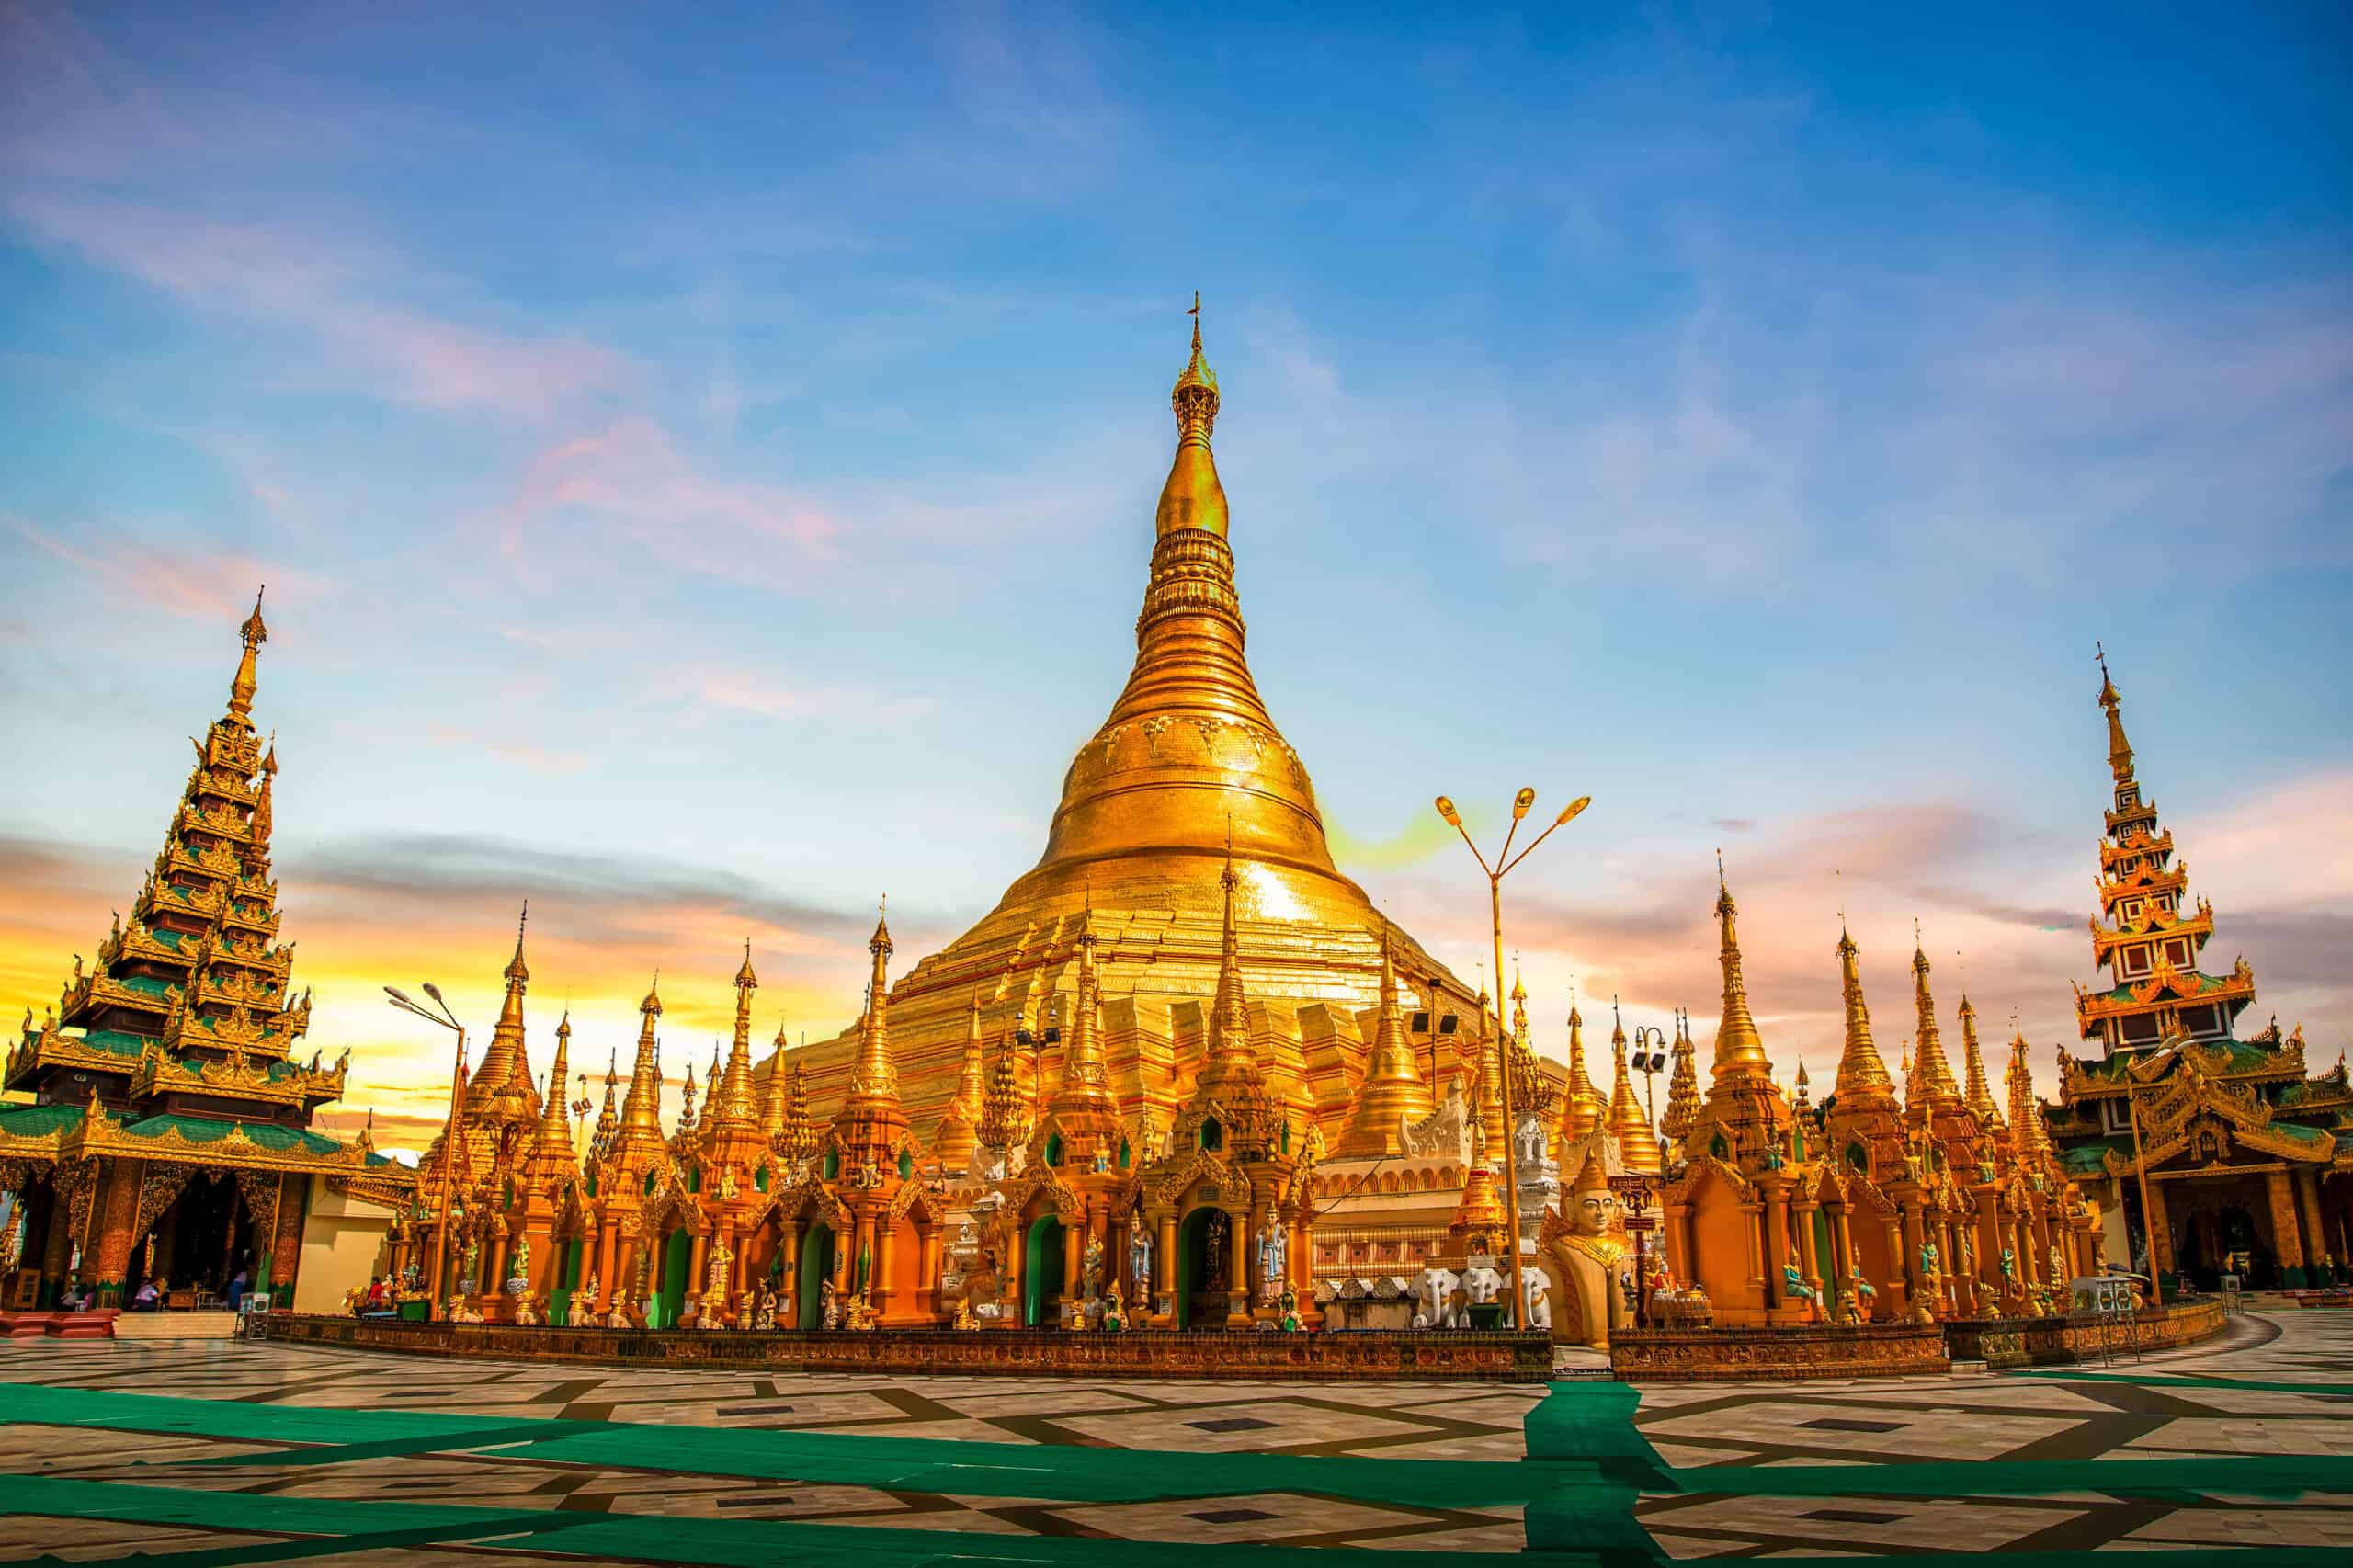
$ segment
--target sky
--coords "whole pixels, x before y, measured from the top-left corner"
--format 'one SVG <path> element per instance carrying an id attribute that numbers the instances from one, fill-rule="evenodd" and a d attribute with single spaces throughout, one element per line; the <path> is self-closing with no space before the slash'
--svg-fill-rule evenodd
<path id="1" fill-rule="evenodd" d="M 2107 647 L 2144 780 L 2218 920 L 2208 968 L 2253 963 L 2264 1017 L 2303 1023 L 2318 1068 L 2353 1039 L 2352 315 L 2347 16 L 2340 7 L 1972 7 L 1939 17 L 1864 7 L 1136 7 L 59 6 L 6 0 L 0 9 L 0 710 L 18 763 L 0 812 L 0 1004 L 42 1003 L 134 893 L 188 767 L 181 741 L 220 712 L 255 585 L 268 583 L 257 721 L 278 733 L 277 869 L 320 1045 L 354 1050 L 351 1099 L 398 1130 L 447 1093 L 443 1040 L 382 1006 L 380 986 L 433 979 L 483 1027 L 528 897 L 535 1052 L 568 1004 L 576 1069 L 626 1050 L 657 966 L 677 1062 L 725 1029 L 743 940 L 761 971 L 759 1030 L 830 1035 L 855 1016 L 875 902 L 887 892 L 903 966 L 963 930 L 1040 853 L 1063 768 L 1125 678 L 1194 290 L 1224 400 L 1216 437 L 1259 687 L 1311 771 L 1342 869 L 1467 978 L 1488 950 L 1483 879 L 1428 804 L 1449 792 L 1492 843 L 1516 787 L 1596 804 L 1506 883 L 1506 946 L 1524 964 L 1540 1049 L 1559 1056 L 1571 984 L 1589 1021 L 1618 995 L 1631 1029 L 1688 1006 L 1704 1047 L 1716 1019 L 1715 851 L 1741 901 L 1751 994 L 1776 1062 L 1824 1075 L 1838 1055 L 1838 912 L 1854 928 L 1883 1048 L 1908 1039 L 1915 919 L 1945 1018 L 1966 988 L 1991 1034 L 2025 1029 L 2045 1090 L 2089 963 L 2096 845 L 2109 788 L 2093 643 Z"/>

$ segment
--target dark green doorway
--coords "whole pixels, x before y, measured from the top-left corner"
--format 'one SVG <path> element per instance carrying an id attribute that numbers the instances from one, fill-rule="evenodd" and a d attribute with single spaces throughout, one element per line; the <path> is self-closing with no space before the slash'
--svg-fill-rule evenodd
<path id="1" fill-rule="evenodd" d="M 682 1227 L 670 1232 L 665 1242 L 662 1256 L 662 1284 L 655 1301 L 655 1320 L 649 1326 L 667 1329 L 676 1325 L 688 1289 L 692 1256 L 692 1235 Z"/>
<path id="2" fill-rule="evenodd" d="M 795 1290 L 796 1326 L 804 1331 L 823 1327 L 823 1284 L 833 1277 L 835 1257 L 835 1236 L 829 1226 L 821 1221 L 812 1221 L 801 1244 Z"/>
<path id="3" fill-rule="evenodd" d="M 1051 1325 L 1059 1322 L 1060 1308 L 1064 1288 L 1064 1231 L 1059 1218 L 1046 1214 L 1031 1223 L 1026 1238 L 1023 1274 L 1024 1324 L 1031 1327 Z"/>

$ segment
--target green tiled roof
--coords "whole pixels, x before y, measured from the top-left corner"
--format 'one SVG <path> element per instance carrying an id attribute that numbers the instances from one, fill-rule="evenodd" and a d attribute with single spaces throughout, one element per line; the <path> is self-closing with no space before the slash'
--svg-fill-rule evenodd
<path id="1" fill-rule="evenodd" d="M 0 1131 L 22 1137 L 37 1137 L 78 1126 L 84 1114 L 84 1107 L 67 1104 L 0 1107 Z"/>
<path id="2" fill-rule="evenodd" d="M 138 1057 L 151 1041 L 151 1037 L 145 1037 L 125 1031 L 110 1030 L 95 1030 L 86 1032 L 79 1038 L 81 1043 L 92 1049 L 117 1055 Z"/>
<path id="3" fill-rule="evenodd" d="M 301 1151 L 319 1155 L 335 1153 L 342 1146 L 325 1135 L 264 1123 L 234 1122 L 179 1114 L 160 1114 L 129 1124 L 121 1130 L 128 1137 L 154 1139 L 176 1130 L 189 1142 L 209 1143 L 225 1137 L 235 1127 L 242 1127 L 246 1138 L 257 1145 L 274 1152 Z"/>
<path id="4" fill-rule="evenodd" d="M 2124 1138 L 2102 1137 L 2067 1147 L 2061 1154 L 2064 1167 L 2069 1176 L 2095 1176 L 2105 1173 L 2105 1155 L 2111 1150 L 2129 1155 L 2130 1140 Z"/>
<path id="5" fill-rule="evenodd" d="M 161 997 L 165 995 L 170 988 L 170 983 L 165 979 L 150 976 L 118 976 L 116 981 L 126 988 L 146 994 Z"/>

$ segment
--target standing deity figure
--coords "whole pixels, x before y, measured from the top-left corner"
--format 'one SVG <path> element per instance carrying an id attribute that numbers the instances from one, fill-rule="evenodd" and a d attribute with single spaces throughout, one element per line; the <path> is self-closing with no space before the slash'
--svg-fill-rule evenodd
<path id="1" fill-rule="evenodd" d="M 841 1324 L 841 1307 L 837 1293 L 831 1280 L 822 1281 L 820 1289 L 821 1316 L 822 1326 L 828 1331 L 838 1329 Z"/>
<path id="2" fill-rule="evenodd" d="M 578 1309 L 576 1315 L 580 1321 L 586 1322 L 601 1294 L 599 1278 L 592 1269 L 584 1286 L 574 1292 L 574 1300 Z"/>
<path id="3" fill-rule="evenodd" d="M 731 1267 L 734 1255 L 722 1239 L 715 1242 L 710 1253 L 707 1289 L 718 1301 L 722 1302 L 726 1300 L 731 1276 Z"/>
<path id="4" fill-rule="evenodd" d="M 1285 1278 L 1287 1267 L 1287 1240 L 1271 1205 L 1262 1224 L 1259 1238 L 1259 1249 L 1262 1281 L 1262 1299 L 1270 1301 Z"/>
<path id="5" fill-rule="evenodd" d="M 1940 1256 L 1938 1248 L 1933 1241 L 1925 1241 L 1921 1248 L 1919 1261 L 1920 1271 L 1925 1280 L 1935 1280 L 1941 1277 Z"/>
<path id="6" fill-rule="evenodd" d="M 1207 1291 L 1227 1290 L 1231 1233 L 1227 1217 L 1222 1210 L 1212 1210 L 1205 1225 L 1206 1256 L 1205 1277 L 1200 1288 Z"/>
<path id="7" fill-rule="evenodd" d="M 2067 1277 L 2062 1248 L 2055 1243 L 2049 1247 L 2049 1279 L 2055 1287 Z"/>
<path id="8" fill-rule="evenodd" d="M 1547 1270 L 1560 1285 L 1552 1311 L 1554 1340 L 1607 1350 L 1611 1330 L 1631 1326 L 1633 1272 L 1632 1251 L 1623 1234 L 1621 1205 L 1597 1157 L 1589 1152 L 1571 1187 L 1565 1232 L 1557 1219 L 1547 1225 L 1543 1256 Z"/>
<path id="9" fill-rule="evenodd" d="M 517 1237 L 510 1260 L 508 1273 L 508 1281 L 528 1281 L 530 1255 L 530 1243 L 528 1234 Z"/>
<path id="10" fill-rule="evenodd" d="M 1129 1270 L 1131 1286 L 1139 1303 L 1147 1301 L 1151 1286 L 1152 1245 L 1148 1224 L 1140 1216 L 1131 1224 L 1129 1235 Z"/>
<path id="11" fill-rule="evenodd" d="M 480 1257 L 480 1244 L 478 1237 L 470 1236 L 463 1253 L 460 1281 L 461 1291 L 470 1292 L 476 1278 Z"/>
<path id="12" fill-rule="evenodd" d="M 1089 1297 L 1094 1296 L 1099 1288 L 1105 1255 L 1105 1250 L 1100 1237 L 1090 1234 L 1083 1250 L 1081 1267 L 1084 1292 Z"/>

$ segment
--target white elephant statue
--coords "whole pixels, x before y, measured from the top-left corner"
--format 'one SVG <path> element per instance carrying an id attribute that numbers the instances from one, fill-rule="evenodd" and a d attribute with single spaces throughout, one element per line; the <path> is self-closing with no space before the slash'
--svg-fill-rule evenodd
<path id="1" fill-rule="evenodd" d="M 1497 1301 L 1507 1284 L 1506 1277 L 1500 1271 L 1486 1265 L 1473 1263 L 1461 1277 L 1461 1287 L 1469 1303 L 1488 1304 Z"/>
<path id="2" fill-rule="evenodd" d="M 1423 1270 L 1415 1281 L 1412 1293 L 1417 1304 L 1416 1320 L 1432 1328 L 1448 1328 L 1467 1326 L 1468 1319 L 1461 1276 L 1448 1269 L 1433 1267 Z"/>
<path id="3" fill-rule="evenodd" d="M 1529 1328 L 1549 1332 L 1552 1325 L 1552 1315 L 1549 1299 L 1549 1282 L 1541 1270 L 1529 1270 L 1526 1276 L 1526 1285 L 1529 1294 Z"/>

